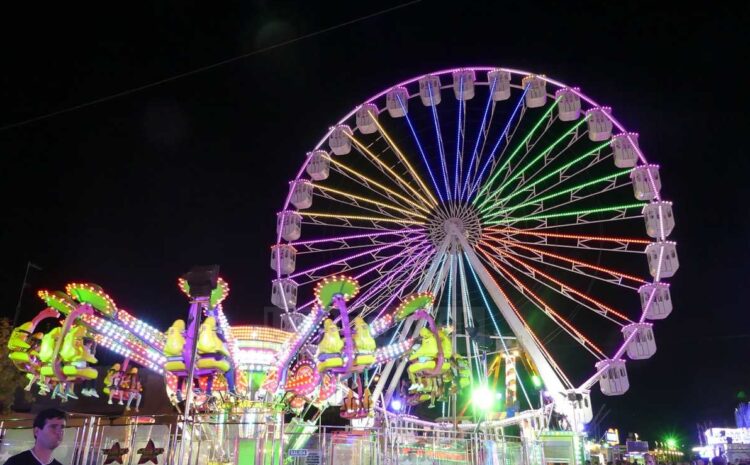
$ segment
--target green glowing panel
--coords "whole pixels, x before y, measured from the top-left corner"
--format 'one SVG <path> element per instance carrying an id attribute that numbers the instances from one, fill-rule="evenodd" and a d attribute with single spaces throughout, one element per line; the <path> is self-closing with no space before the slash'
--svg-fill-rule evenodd
<path id="1" fill-rule="evenodd" d="M 44 301 L 50 307 L 65 315 L 69 314 L 76 306 L 75 302 L 65 294 L 59 291 L 55 291 L 51 293 L 47 291 L 40 291 L 39 295 Z"/>
<path id="2" fill-rule="evenodd" d="M 359 284 L 354 280 L 345 276 L 336 276 L 331 278 L 327 278 L 317 284 L 315 291 L 316 298 L 321 306 L 326 307 L 331 306 L 334 296 L 338 295 L 342 295 L 345 301 L 347 301 L 352 298 L 359 292 Z"/>
<path id="3" fill-rule="evenodd" d="M 229 293 L 229 288 L 228 283 L 219 277 L 217 281 L 217 287 L 212 290 L 209 301 L 210 308 L 213 308 L 220 304 L 225 300 Z M 185 295 L 190 296 L 190 287 L 187 281 L 182 278 L 178 278 L 178 285 Z"/>
<path id="4" fill-rule="evenodd" d="M 69 285 L 67 289 L 69 294 L 79 302 L 88 304 L 97 310 L 104 314 L 109 315 L 113 314 L 117 310 L 113 300 L 98 286 L 93 284 L 75 284 L 73 285 Z"/>
<path id="5" fill-rule="evenodd" d="M 431 308 L 434 302 L 434 296 L 429 293 L 423 293 L 421 294 L 417 294 L 406 298 L 399 306 L 395 314 L 395 319 L 397 322 L 406 318 L 418 310 L 423 309 L 427 310 Z"/>

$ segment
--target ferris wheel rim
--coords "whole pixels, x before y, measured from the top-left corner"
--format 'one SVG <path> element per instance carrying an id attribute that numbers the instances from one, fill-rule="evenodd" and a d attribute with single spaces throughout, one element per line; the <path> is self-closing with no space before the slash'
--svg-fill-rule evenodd
<path id="1" fill-rule="evenodd" d="M 593 108 L 603 108 L 600 104 L 576 88 L 542 75 L 515 69 L 501 67 L 479 66 L 467 66 L 469 67 L 452 68 L 436 71 L 416 76 L 389 87 L 365 100 L 362 104 L 357 106 L 330 128 L 310 152 L 320 150 L 338 125 L 342 124 L 351 119 L 363 105 L 373 103 L 387 94 L 392 89 L 416 83 L 425 76 L 439 76 L 463 70 L 486 72 L 497 70 L 502 70 L 518 76 L 534 76 L 560 89 L 568 89 Z M 625 134 L 627 139 L 631 141 L 631 134 L 610 112 L 606 112 L 606 116 L 618 130 Z M 292 182 L 307 178 L 303 175 L 311 159 L 308 154 Z M 612 357 L 606 360 L 616 360 L 624 354 L 628 344 L 628 339 L 617 348 Z M 638 144 L 633 144 L 632 148 L 636 153 L 642 165 L 648 165 L 646 158 Z M 290 204 L 292 197 L 291 188 L 284 202 L 283 211 L 294 211 Z M 637 323 L 644 323 L 649 306 L 642 308 Z M 278 231 L 275 245 L 279 245 L 293 242 L 282 240 L 282 233 Z M 658 272 L 651 282 L 655 285 L 663 282 L 663 278 Z M 587 389 L 596 375 L 581 385 L 578 389 Z M 662 201 L 660 193 L 656 191 L 654 199 L 645 204 Z M 490 83 L 477 80 L 476 85 L 487 85 Z M 284 275 L 280 270 L 276 272 L 277 278 L 282 278 Z M 408 95 L 408 100 L 416 98 L 418 94 Z M 624 217 L 624 219 L 636 218 L 640 216 Z M 666 240 L 666 236 L 654 240 Z M 559 226 L 550 226 L 551 231 Z M 429 260 L 436 260 L 435 254 Z M 379 109 L 379 114 L 386 110 Z M 508 226 L 515 226 L 511 222 Z M 511 87 L 518 88 L 517 84 Z"/>
<path id="2" fill-rule="evenodd" d="M 524 76 L 534 76 L 561 89 L 564 88 L 569 89 L 580 98 L 590 104 L 594 108 L 603 106 L 573 86 L 569 86 L 562 82 L 552 79 L 540 74 L 536 74 L 531 72 L 512 68 L 485 66 L 465 66 L 467 67 L 450 68 L 423 74 L 411 78 L 389 87 L 365 100 L 362 104 L 358 105 L 331 127 L 315 146 L 312 151 L 319 150 L 328 139 L 336 126 L 343 123 L 351 118 L 362 105 L 372 102 L 386 95 L 388 91 L 394 88 L 408 85 L 419 81 L 423 77 L 429 75 L 440 75 L 447 74 L 462 70 L 469 70 L 486 72 L 500 69 L 515 75 Z M 629 134 L 626 128 L 609 112 L 606 116 L 622 133 Z M 296 181 L 302 176 L 310 158 L 306 157 L 304 162 L 294 178 Z M 649 164 L 640 147 L 635 144 L 634 148 L 640 159 L 643 164 Z M 291 191 L 284 202 L 284 210 L 288 209 L 291 198 Z M 276 243 L 281 243 L 281 237 L 279 234 Z M 658 193 L 657 200 L 659 200 Z"/>

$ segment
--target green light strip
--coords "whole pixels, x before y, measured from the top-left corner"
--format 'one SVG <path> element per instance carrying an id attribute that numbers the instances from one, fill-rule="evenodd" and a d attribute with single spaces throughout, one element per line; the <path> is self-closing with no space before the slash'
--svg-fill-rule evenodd
<path id="1" fill-rule="evenodd" d="M 546 219 L 569 216 L 574 216 L 595 213 L 612 211 L 635 208 L 641 208 L 648 203 L 643 202 L 641 203 L 627 204 L 602 208 L 560 213 L 544 215 L 537 215 L 525 217 L 494 221 L 488 222 L 487 225 L 511 224 L 520 221 L 524 221 L 542 219 Z"/>
<path id="2" fill-rule="evenodd" d="M 496 191 L 498 193 L 502 192 L 505 187 L 513 181 L 523 175 L 524 172 L 554 149 L 559 143 L 569 136 L 575 131 L 584 123 L 586 122 L 586 119 L 584 118 L 570 129 L 538 155 L 512 177 L 502 184 Z"/>
<path id="3" fill-rule="evenodd" d="M 495 205 L 504 203 L 530 188 L 532 188 L 553 176 L 569 168 L 587 157 L 591 156 L 610 144 L 610 142 L 608 141 L 575 159 L 556 170 L 544 176 L 538 180 L 528 185 L 525 189 L 516 191 L 506 197 L 503 198 L 494 204 Z M 490 205 L 480 209 L 480 213 L 490 208 L 494 205 Z"/>
<path id="4" fill-rule="evenodd" d="M 551 193 L 545 196 L 539 197 L 533 197 L 524 203 L 497 211 L 488 215 L 483 215 L 482 219 L 488 219 L 496 217 L 508 212 L 511 211 L 556 197 L 562 195 L 590 186 L 595 184 L 613 179 L 630 173 L 632 169 L 626 169 L 588 182 L 582 183 L 567 189 L 560 191 Z"/>
<path id="5" fill-rule="evenodd" d="M 518 146 L 511 154 L 504 163 L 478 192 L 472 203 L 476 205 L 476 203 L 481 195 L 487 190 L 499 175 L 507 166 L 513 158 L 521 149 L 524 145 L 532 136 L 537 129 L 551 113 L 557 105 L 560 99 L 558 98 L 550 107 L 531 130 Z"/>

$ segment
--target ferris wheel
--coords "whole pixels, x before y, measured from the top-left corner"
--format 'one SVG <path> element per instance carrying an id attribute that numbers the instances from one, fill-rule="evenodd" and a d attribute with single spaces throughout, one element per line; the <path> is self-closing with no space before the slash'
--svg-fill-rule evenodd
<path id="1" fill-rule="evenodd" d="M 360 295 L 349 311 L 371 319 L 383 314 L 410 293 L 427 291 L 435 294 L 434 319 L 454 326 L 454 347 L 473 361 L 473 377 L 482 378 L 477 330 L 483 330 L 507 353 L 511 344 L 520 349 L 560 410 L 585 422 L 591 421 L 590 390 L 598 381 L 603 395 L 622 395 L 629 387 L 625 356 L 632 360 L 649 358 L 657 351 L 652 321 L 666 318 L 672 310 L 669 286 L 663 279 L 671 277 L 679 267 L 675 243 L 667 240 L 674 226 L 672 203 L 661 199 L 659 167 L 647 162 L 638 144 L 638 134 L 629 132 L 614 118 L 613 113 L 576 89 L 541 75 L 504 68 L 473 67 L 440 71 L 406 80 L 371 97 L 332 126 L 303 161 L 277 219 L 277 241 L 271 252 L 272 303 L 291 316 L 310 311 L 314 304 L 312 288 L 319 279 L 344 273 L 360 282 Z M 381 368 L 373 396 L 389 399 L 397 387 L 406 362 L 396 360 Z M 390 333 L 391 340 L 402 340 L 419 332 L 420 322 L 409 322 Z M 524 391 L 530 408 L 535 401 Z"/>

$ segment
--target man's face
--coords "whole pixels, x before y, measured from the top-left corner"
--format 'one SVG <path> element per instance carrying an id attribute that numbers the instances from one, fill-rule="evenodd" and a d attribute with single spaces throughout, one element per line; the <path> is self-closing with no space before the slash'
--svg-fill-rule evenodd
<path id="1" fill-rule="evenodd" d="M 44 428 L 35 428 L 37 443 L 49 450 L 53 450 L 59 446 L 63 439 L 64 434 L 64 430 L 66 423 L 64 419 L 47 419 Z"/>

